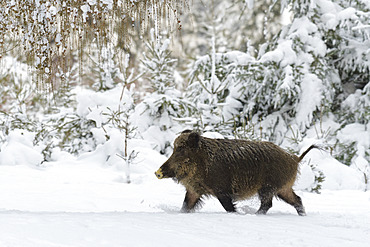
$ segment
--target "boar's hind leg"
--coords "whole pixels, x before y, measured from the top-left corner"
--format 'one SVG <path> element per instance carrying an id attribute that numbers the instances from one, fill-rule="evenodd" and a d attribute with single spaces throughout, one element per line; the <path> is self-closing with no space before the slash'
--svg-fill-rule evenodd
<path id="1" fill-rule="evenodd" d="M 272 201 L 274 194 L 275 189 L 274 191 L 271 187 L 262 187 L 258 192 L 258 193 L 261 203 L 260 207 L 256 213 L 259 214 L 266 214 L 268 210 L 272 207 Z"/>
<path id="2" fill-rule="evenodd" d="M 220 202 L 224 208 L 227 212 L 236 212 L 235 206 L 231 197 L 227 195 L 221 195 L 217 196 L 217 198 Z"/>
<path id="3" fill-rule="evenodd" d="M 201 200 L 201 196 L 196 193 L 188 191 L 187 190 L 185 197 L 181 211 L 184 212 L 191 212 L 196 206 L 200 204 Z"/>
<path id="4" fill-rule="evenodd" d="M 303 216 L 305 216 L 306 215 L 305 210 L 300 197 L 294 193 L 294 192 L 292 188 L 290 188 L 278 192 L 278 197 L 287 203 L 293 206 L 297 211 L 298 215 Z"/>

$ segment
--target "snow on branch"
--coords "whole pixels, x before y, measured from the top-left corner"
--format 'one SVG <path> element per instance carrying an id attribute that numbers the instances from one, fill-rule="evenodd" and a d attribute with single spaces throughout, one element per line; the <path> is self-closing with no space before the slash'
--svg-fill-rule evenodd
<path id="1" fill-rule="evenodd" d="M 18 52 L 26 54 L 28 62 L 45 78 L 49 78 L 61 61 L 60 57 L 64 58 L 72 51 L 79 51 L 80 62 L 84 46 L 96 41 L 100 47 L 109 43 L 118 44 L 126 49 L 130 47 L 130 39 L 138 28 L 143 33 L 153 25 L 159 34 L 160 26 L 165 25 L 171 29 L 175 27 L 181 29 L 180 13 L 189 9 L 189 0 L 85 0 L 81 1 L 69 0 L 26 0 L 22 1 L 8 0 L 1 0 L 0 5 L 0 59 L 10 51 L 14 49 Z M 22 44 L 13 44 L 20 39 Z"/>

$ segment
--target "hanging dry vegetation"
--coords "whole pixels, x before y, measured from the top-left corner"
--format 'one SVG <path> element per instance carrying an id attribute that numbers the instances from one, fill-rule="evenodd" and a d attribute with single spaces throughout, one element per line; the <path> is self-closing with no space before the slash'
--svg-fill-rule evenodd
<path id="1" fill-rule="evenodd" d="M 22 54 L 29 65 L 37 70 L 42 82 L 51 81 L 58 67 L 64 67 L 67 59 L 62 59 L 72 52 L 77 51 L 81 64 L 84 48 L 93 42 L 99 47 L 109 45 L 126 49 L 130 47 L 130 39 L 135 29 L 139 29 L 142 34 L 154 25 L 158 36 L 160 26 L 165 26 L 171 31 L 182 28 L 179 17 L 183 11 L 188 10 L 190 0 L 1 0 L 0 5 L 0 58 L 10 54 Z"/>

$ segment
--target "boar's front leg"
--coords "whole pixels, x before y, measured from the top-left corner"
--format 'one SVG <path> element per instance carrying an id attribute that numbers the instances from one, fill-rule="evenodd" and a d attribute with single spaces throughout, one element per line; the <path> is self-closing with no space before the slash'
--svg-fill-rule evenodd
<path id="1" fill-rule="evenodd" d="M 224 208 L 227 212 L 236 212 L 235 206 L 232 199 L 229 195 L 218 195 L 217 198 L 220 202 Z"/>
<path id="2" fill-rule="evenodd" d="M 183 204 L 181 211 L 187 213 L 187 212 L 191 212 L 196 206 L 200 204 L 201 200 L 201 196 L 194 192 L 187 190 Z"/>

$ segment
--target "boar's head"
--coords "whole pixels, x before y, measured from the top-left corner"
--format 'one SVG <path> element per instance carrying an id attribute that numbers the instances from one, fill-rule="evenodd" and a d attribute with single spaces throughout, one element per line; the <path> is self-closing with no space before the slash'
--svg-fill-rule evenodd
<path id="1" fill-rule="evenodd" d="M 190 176 L 195 172 L 196 168 L 196 161 L 197 151 L 199 144 L 200 136 L 198 133 L 187 130 L 182 132 L 180 136 L 176 138 L 174 144 L 174 148 L 173 153 L 169 159 L 154 173 L 158 179 L 167 178 L 172 178 L 178 181 L 188 176 Z"/>

